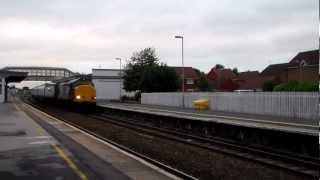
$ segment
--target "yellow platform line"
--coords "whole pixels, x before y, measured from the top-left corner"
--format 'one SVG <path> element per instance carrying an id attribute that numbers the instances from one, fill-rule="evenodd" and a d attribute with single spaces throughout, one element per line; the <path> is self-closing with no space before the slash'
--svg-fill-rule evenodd
<path id="1" fill-rule="evenodd" d="M 55 150 L 59 155 L 68 165 L 80 178 L 82 180 L 88 180 L 87 176 L 79 169 L 76 165 L 65 153 L 61 148 L 56 145 L 52 144 L 52 145 Z"/>
<path id="2" fill-rule="evenodd" d="M 63 150 L 63 149 L 58 146 L 54 144 L 51 144 L 51 145 L 56 152 L 67 164 L 80 178 L 82 180 L 88 180 L 88 178 L 77 166 L 66 154 Z M 45 133 L 44 129 L 39 126 L 36 127 L 36 128 L 38 135 L 43 136 L 45 135 Z M 14 104 L 15 108 L 19 110 L 21 110 L 18 106 Z"/>
<path id="3" fill-rule="evenodd" d="M 40 136 L 44 136 L 45 134 L 45 132 L 41 127 L 37 126 L 37 129 L 36 127 L 38 135 Z"/>

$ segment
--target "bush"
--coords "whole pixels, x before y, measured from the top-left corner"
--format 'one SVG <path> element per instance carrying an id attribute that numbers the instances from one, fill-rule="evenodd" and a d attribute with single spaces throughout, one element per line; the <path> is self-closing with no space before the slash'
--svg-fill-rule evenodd
<path id="1" fill-rule="evenodd" d="M 318 85 L 318 83 L 305 82 L 291 81 L 287 83 L 283 83 L 278 85 L 274 87 L 273 91 L 281 91 L 298 92 L 315 92 L 319 90 Z"/>
<path id="2" fill-rule="evenodd" d="M 139 91 L 137 92 L 136 92 L 134 97 L 135 101 L 136 101 L 140 102 L 141 98 L 141 92 Z"/>
<path id="3" fill-rule="evenodd" d="M 274 91 L 272 90 L 276 87 L 274 86 L 277 86 L 278 84 L 280 84 L 274 81 L 266 81 L 263 85 L 263 91 Z"/>

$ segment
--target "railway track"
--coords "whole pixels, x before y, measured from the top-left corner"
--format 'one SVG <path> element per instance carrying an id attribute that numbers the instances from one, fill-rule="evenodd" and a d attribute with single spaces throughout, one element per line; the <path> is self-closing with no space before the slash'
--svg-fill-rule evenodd
<path id="1" fill-rule="evenodd" d="M 103 106 L 108 114 L 121 119 L 130 119 L 130 121 L 140 121 L 140 123 L 155 127 L 159 127 L 188 134 L 195 135 L 201 137 L 205 137 L 209 139 L 220 140 L 227 142 L 245 145 L 246 147 L 261 148 L 264 150 L 280 154 L 285 154 L 287 152 L 301 159 L 305 159 L 305 157 L 317 158 L 319 157 L 318 144 L 318 133 L 314 130 L 312 134 L 297 133 L 295 129 L 291 131 L 287 129 L 285 124 L 280 123 L 282 128 L 287 130 L 283 131 L 267 124 L 264 125 L 264 128 L 255 127 L 255 125 L 252 127 L 241 126 L 242 121 L 235 122 L 221 123 L 219 120 L 215 121 L 205 121 L 197 120 L 184 116 L 169 116 L 165 114 L 151 114 L 151 111 L 147 110 L 147 114 L 142 111 L 131 111 L 127 109 L 118 108 L 116 104 L 116 107 Z"/>
<path id="2" fill-rule="evenodd" d="M 71 125 L 101 140 L 113 145 L 114 146 L 128 153 L 140 158 L 147 162 L 156 166 L 169 173 L 174 175 L 179 178 L 189 180 L 198 180 L 198 179 L 179 170 L 172 167 L 166 165 L 156 160 L 146 156 L 142 154 L 132 150 L 126 147 L 111 140 L 107 139 L 96 133 L 89 130 L 84 127 L 80 126 L 65 119 L 52 114 L 42 107 L 31 102 L 23 99 L 23 103 L 25 103 L 33 107 L 34 108 L 46 113 L 50 115 L 55 118 L 59 119 L 59 120 Z"/>
<path id="3" fill-rule="evenodd" d="M 123 118 L 115 117 L 109 114 L 103 113 L 94 114 L 83 115 L 103 122 L 104 122 L 130 129 L 138 132 L 152 136 L 156 136 L 162 138 L 192 146 L 194 146 L 212 151 L 221 153 L 259 163 L 270 166 L 274 168 L 278 168 L 295 173 L 301 174 L 310 177 L 318 177 L 318 172 L 320 165 L 319 159 L 312 158 L 284 152 L 265 150 L 263 148 L 251 147 L 246 146 L 242 144 L 237 143 L 223 140 L 218 138 L 216 139 L 207 138 L 189 134 L 173 130 L 166 129 L 140 123 L 136 120 L 131 118 Z M 39 105 L 31 104 L 33 106 L 37 108 L 41 109 L 45 111 L 45 109 Z"/>
<path id="4" fill-rule="evenodd" d="M 154 127 L 138 123 L 133 121 L 116 118 L 109 115 L 103 114 L 98 115 L 89 115 L 89 117 L 115 124 L 124 127 L 132 129 L 155 136 L 155 135 L 164 138 L 186 144 L 203 148 L 210 150 L 219 152 L 253 161 L 296 172 L 312 176 L 317 176 L 320 165 L 319 159 L 315 159 L 307 157 L 302 156 L 298 156 L 294 154 L 276 151 L 272 152 L 261 149 L 263 148 L 258 148 L 248 147 L 241 144 L 233 143 L 219 139 L 213 139 L 205 138 L 188 134 L 166 129 Z"/>

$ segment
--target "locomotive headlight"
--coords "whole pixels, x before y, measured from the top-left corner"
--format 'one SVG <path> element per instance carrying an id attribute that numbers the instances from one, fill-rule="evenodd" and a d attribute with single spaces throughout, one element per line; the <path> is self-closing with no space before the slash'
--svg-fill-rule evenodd
<path id="1" fill-rule="evenodd" d="M 81 97 L 82 96 L 78 95 L 77 94 L 76 99 L 81 99 Z"/>

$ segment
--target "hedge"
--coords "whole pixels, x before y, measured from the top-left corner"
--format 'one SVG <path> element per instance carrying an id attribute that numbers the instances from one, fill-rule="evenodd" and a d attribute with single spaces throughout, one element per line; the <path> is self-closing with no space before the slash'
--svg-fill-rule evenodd
<path id="1" fill-rule="evenodd" d="M 319 84 L 314 82 L 305 82 L 291 81 L 287 83 L 283 83 L 278 85 L 274 87 L 273 91 L 291 91 L 308 92 L 312 92 L 319 91 Z"/>

